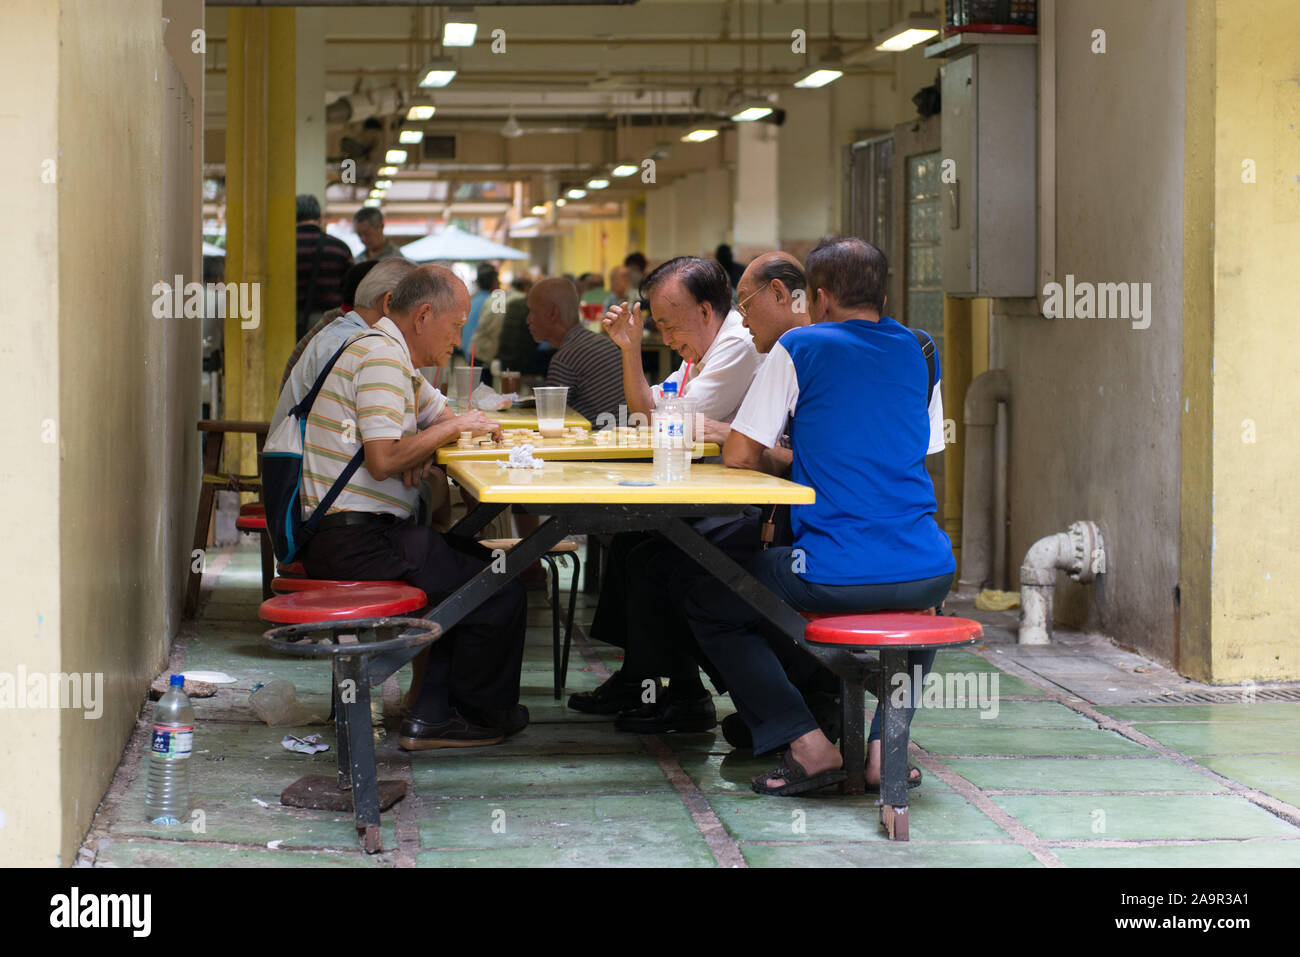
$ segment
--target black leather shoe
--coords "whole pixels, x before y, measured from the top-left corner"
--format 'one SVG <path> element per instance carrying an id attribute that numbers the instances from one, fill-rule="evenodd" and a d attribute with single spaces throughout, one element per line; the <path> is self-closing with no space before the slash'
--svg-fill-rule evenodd
<path id="1" fill-rule="evenodd" d="M 402 721 L 399 731 L 398 744 L 403 749 L 409 751 L 456 747 L 460 748 L 492 745 L 500 743 L 505 737 L 501 729 L 481 726 L 473 723 L 453 709 L 449 720 L 438 723 L 429 723 L 414 717 L 407 717 Z"/>
<path id="2" fill-rule="evenodd" d="M 568 707 L 574 710 L 590 714 L 617 714 L 622 711 L 635 708 L 641 705 L 642 683 L 625 678 L 621 670 L 615 672 L 603 683 L 591 691 L 572 694 L 568 700 Z"/>
<path id="3" fill-rule="evenodd" d="M 711 696 L 706 693 L 697 698 L 686 700 L 674 698 L 669 690 L 657 703 L 643 705 L 620 713 L 615 721 L 615 728 L 620 731 L 643 734 L 655 734 L 669 732 L 701 732 L 710 730 L 717 725 L 716 713 Z"/>
<path id="4" fill-rule="evenodd" d="M 511 736 L 525 729 L 529 723 L 530 715 L 527 707 L 521 704 L 517 704 L 509 708 L 493 712 L 472 713 L 471 718 L 474 722 L 484 727 L 497 728 L 507 737 Z"/>

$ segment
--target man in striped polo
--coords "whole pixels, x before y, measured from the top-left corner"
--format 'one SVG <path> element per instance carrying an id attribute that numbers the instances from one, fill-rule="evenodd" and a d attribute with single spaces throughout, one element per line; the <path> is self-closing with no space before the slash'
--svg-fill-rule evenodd
<path id="1" fill-rule="evenodd" d="M 424 590 L 431 604 L 442 601 L 490 563 L 491 553 L 471 540 L 439 533 L 415 520 L 419 480 L 431 469 L 434 453 L 464 430 L 500 435 L 500 427 L 479 410 L 453 415 L 444 396 L 427 383 L 417 368 L 445 365 L 458 341 L 469 310 L 469 292 L 451 271 L 430 265 L 411 272 L 393 291 L 388 314 L 351 342 L 327 378 L 306 423 L 302 494 L 304 515 L 310 515 L 362 442 L 365 460 L 334 503 L 302 555 L 307 574 L 315 578 L 406 581 Z M 400 729 L 399 744 L 408 750 L 495 744 L 526 726 L 529 715 L 518 699 L 525 629 L 526 591 L 516 579 L 469 614 L 431 646 L 419 696 Z"/>
<path id="2" fill-rule="evenodd" d="M 605 414 L 616 421 L 624 396 L 621 352 L 608 336 L 591 332 L 581 325 L 577 289 L 565 278 L 548 278 L 537 282 L 529 293 L 527 321 L 529 331 L 537 342 L 549 344 L 556 349 L 547 371 L 546 386 L 568 387 L 568 404 L 594 424 Z"/>

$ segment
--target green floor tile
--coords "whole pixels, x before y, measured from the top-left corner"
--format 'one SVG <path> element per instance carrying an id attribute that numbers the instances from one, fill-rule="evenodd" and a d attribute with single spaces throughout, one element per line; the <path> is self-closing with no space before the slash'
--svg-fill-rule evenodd
<path id="1" fill-rule="evenodd" d="M 1300 724 L 1282 721 L 1229 721 L 1225 722 L 1172 724 L 1135 723 L 1133 728 L 1168 746 L 1189 755 L 1210 755 L 1300 752 Z"/>
<path id="2" fill-rule="evenodd" d="M 274 868 L 293 867 L 331 868 L 350 867 L 390 867 L 393 863 L 389 854 L 367 855 L 359 849 L 352 851 L 294 851 L 283 849 L 214 847 L 190 842 L 112 841 L 105 847 L 100 848 L 96 857 L 96 866 L 139 867 L 270 867 Z"/>
<path id="3" fill-rule="evenodd" d="M 1300 755 L 1278 755 L 1265 757 L 1205 757 L 1198 762 L 1214 771 L 1247 786 L 1275 795 L 1300 792 Z"/>
<path id="4" fill-rule="evenodd" d="M 731 834 L 741 842 L 865 842 L 888 841 L 879 823 L 879 812 L 874 795 L 850 797 L 826 791 L 814 795 L 780 798 L 753 794 L 710 797 L 710 803 Z M 924 786 L 909 793 L 910 838 L 914 841 L 1008 841 L 1007 834 L 989 818 L 956 793 L 928 790 Z"/>
<path id="5" fill-rule="evenodd" d="M 902 843 L 889 842 L 842 846 L 828 845 L 779 846 L 761 845 L 742 845 L 742 852 L 750 867 L 788 867 L 811 868 L 852 867 L 1042 867 L 1029 851 L 1015 844 L 933 845 L 918 844 L 914 842 Z"/>
<path id="6" fill-rule="evenodd" d="M 656 795 L 576 796 L 569 798 L 506 798 L 498 801 L 478 800 L 423 802 L 419 824 L 420 844 L 423 849 L 438 850 L 450 848 L 533 848 L 540 852 L 568 847 L 634 847 L 687 849 L 696 845 L 708 854 L 707 845 L 677 794 Z"/>
<path id="7" fill-rule="evenodd" d="M 1014 701 L 998 701 L 995 708 L 918 708 L 913 719 L 913 728 L 930 727 L 961 726 L 1071 728 L 1097 728 L 1096 722 L 1062 705 L 1052 702 Z"/>
<path id="8" fill-rule="evenodd" d="M 674 756 L 678 763 L 690 776 L 700 790 L 712 793 L 751 793 L 751 781 L 755 776 L 774 769 L 780 762 L 775 754 L 755 759 L 748 750 L 725 750 L 721 752 L 677 751 Z M 951 791 L 951 787 L 933 775 L 927 775 L 924 780 L 923 788 L 941 791 Z M 919 793 L 913 789 L 912 794 Z"/>
<path id="9" fill-rule="evenodd" d="M 481 755 L 472 760 L 421 764 L 412 772 L 417 793 L 424 801 L 452 797 L 495 797 L 506 798 L 568 795 L 573 794 L 597 795 L 611 793 L 674 793 L 673 787 L 655 761 L 648 756 L 631 756 L 595 754 L 567 760 L 561 756 L 539 761 L 531 757 L 498 758 Z"/>
<path id="10" fill-rule="evenodd" d="M 1185 791 L 1222 792 L 1228 789 L 1210 778 L 1164 758 L 1129 758 L 1072 759 L 1068 758 L 1003 758 L 999 759 L 955 758 L 945 759 L 945 765 L 980 788 L 989 790 L 1100 791 Z"/>
<path id="11" fill-rule="evenodd" d="M 1231 838 L 1270 836 L 1300 837 L 1300 830 L 1236 795 L 1181 795 L 1163 796 L 1141 795 L 993 795 L 992 799 L 1020 822 L 1045 839 L 1056 840 Z"/>
<path id="12" fill-rule="evenodd" d="M 1258 841 L 1216 842 L 1190 845 L 1090 848 L 1059 848 L 1052 852 L 1068 867 L 1111 868 L 1125 867 L 1158 869 L 1183 867 L 1221 868 L 1300 867 L 1300 841 Z"/>
<path id="13" fill-rule="evenodd" d="M 941 728 L 917 727 L 912 735 L 917 744 L 933 754 L 944 755 L 981 755 L 988 754 L 1053 756 L 1062 755 L 1122 755 L 1151 753 L 1146 749 L 1109 730 L 982 727 Z"/>
<path id="14" fill-rule="evenodd" d="M 507 868 L 530 867 L 557 868 L 598 868 L 710 867 L 717 866 L 706 845 L 696 843 L 685 847 L 669 846 L 584 846 L 534 847 L 438 851 L 421 851 L 416 858 L 416 867 L 459 868 Z"/>
<path id="15" fill-rule="evenodd" d="M 1300 727 L 1300 703 L 1257 701 L 1252 704 L 1219 704 L 1098 707 L 1101 712 L 1124 721 L 1143 722 L 1170 721 L 1174 722 L 1231 721 L 1294 721 Z"/>

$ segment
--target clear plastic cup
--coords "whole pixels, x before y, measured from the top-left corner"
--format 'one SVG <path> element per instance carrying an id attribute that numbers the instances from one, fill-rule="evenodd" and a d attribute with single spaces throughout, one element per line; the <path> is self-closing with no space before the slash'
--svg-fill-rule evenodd
<path id="1" fill-rule="evenodd" d="M 481 380 L 483 367 L 479 366 L 458 366 L 455 370 L 455 382 L 457 398 L 457 405 L 460 411 L 470 411 L 470 397 L 473 390 Z"/>
<path id="2" fill-rule="evenodd" d="M 563 436 L 568 387 L 538 387 L 533 390 L 536 400 L 538 428 L 543 437 L 558 437 Z"/>

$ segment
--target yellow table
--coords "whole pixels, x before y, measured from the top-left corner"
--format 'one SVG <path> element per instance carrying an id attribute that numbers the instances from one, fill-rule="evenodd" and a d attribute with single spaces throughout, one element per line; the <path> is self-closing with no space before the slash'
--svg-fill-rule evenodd
<path id="1" fill-rule="evenodd" d="M 447 473 L 482 503 L 527 503 L 611 505 L 716 505 L 813 504 L 816 495 L 811 488 L 756 471 L 730 469 L 720 465 L 693 464 L 686 479 L 673 482 L 654 482 L 652 464 L 643 462 L 549 462 L 542 470 L 504 469 L 498 462 L 460 460 L 451 462 Z"/>
<path id="2" fill-rule="evenodd" d="M 568 445 L 561 444 L 560 440 L 543 438 L 533 443 L 535 456 L 546 461 L 583 461 L 640 460 L 653 458 L 653 448 L 647 444 L 597 446 L 591 438 Z M 511 449 L 482 447 L 471 449 L 461 449 L 453 444 L 438 449 L 436 461 L 439 466 L 456 461 L 505 461 L 509 456 Z M 720 447 L 713 443 L 696 443 L 692 455 L 694 459 L 721 455 Z"/>
<path id="3" fill-rule="evenodd" d="M 506 429 L 517 428 L 526 428 L 537 430 L 539 426 L 535 406 L 531 405 L 525 407 L 515 406 L 506 410 L 485 413 L 490 418 L 498 422 Z M 591 429 L 593 424 L 579 413 L 571 408 L 565 408 L 564 428 L 581 427 Z"/>

